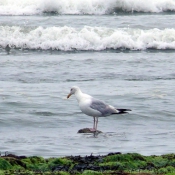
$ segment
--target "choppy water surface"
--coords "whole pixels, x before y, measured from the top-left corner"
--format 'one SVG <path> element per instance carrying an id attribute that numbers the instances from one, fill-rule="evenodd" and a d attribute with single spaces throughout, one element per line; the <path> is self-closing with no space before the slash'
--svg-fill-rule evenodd
<path id="1" fill-rule="evenodd" d="M 74 155 L 105 154 L 111 152 L 136 152 L 147 155 L 154 154 L 161 154 L 173 152 L 175 131 L 174 125 L 175 119 L 174 111 L 175 95 L 174 91 L 175 79 L 174 69 L 175 65 L 175 31 L 173 22 L 174 18 L 174 1 L 165 0 L 157 1 L 149 6 L 140 6 L 140 0 L 127 5 L 127 1 L 112 0 L 108 3 L 97 1 L 86 1 L 86 5 L 77 0 L 73 4 L 68 0 L 60 3 L 43 1 L 27 0 L 22 3 L 18 1 L 13 2 L 7 1 L 0 2 L 0 103 L 0 152 L 8 151 L 20 155 L 40 155 L 44 157 Z M 113 116 L 99 119 L 98 129 L 104 131 L 95 138 L 90 134 L 76 134 L 79 129 L 92 126 L 94 120 L 90 117 L 82 114 L 74 97 L 67 100 L 66 97 L 72 85 L 78 85 L 83 91 L 116 107 L 133 109 L 130 114 Z"/>

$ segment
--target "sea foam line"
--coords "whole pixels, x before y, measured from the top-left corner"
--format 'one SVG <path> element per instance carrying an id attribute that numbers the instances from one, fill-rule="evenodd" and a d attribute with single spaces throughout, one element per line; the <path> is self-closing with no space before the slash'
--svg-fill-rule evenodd
<path id="1" fill-rule="evenodd" d="M 45 50 L 51 49 L 54 50 L 61 50 L 65 51 L 74 50 L 97 50 L 97 51 L 109 49 L 127 49 L 134 50 L 157 49 L 175 49 L 175 29 L 166 29 L 162 30 L 158 29 L 153 29 L 147 30 L 126 28 L 116 29 L 100 27 L 92 27 L 86 26 L 80 29 L 71 27 L 47 27 L 49 28 L 38 27 L 34 29 L 24 28 L 16 26 L 11 27 L 9 26 L 0 26 L 0 46 L 3 48 L 9 47 L 14 48 L 40 49 Z"/>

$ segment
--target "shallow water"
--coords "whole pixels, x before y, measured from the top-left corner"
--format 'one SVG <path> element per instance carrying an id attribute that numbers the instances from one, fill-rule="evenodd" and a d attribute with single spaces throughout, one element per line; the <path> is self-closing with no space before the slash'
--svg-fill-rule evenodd
<path id="1" fill-rule="evenodd" d="M 0 47 L 0 136 L 0 152 L 8 151 L 18 155 L 39 155 L 44 157 L 74 155 L 105 154 L 111 152 L 137 152 L 145 155 L 170 153 L 174 151 L 173 137 L 175 132 L 174 125 L 175 117 L 174 110 L 175 96 L 174 92 L 175 76 L 174 70 L 175 64 L 174 40 L 175 36 L 174 21 L 174 12 L 148 13 L 144 11 L 137 13 L 129 13 L 121 10 L 117 13 L 107 13 L 103 15 L 103 11 L 97 15 L 64 13 L 63 15 L 47 12 L 33 13 L 32 8 L 28 16 L 21 14 L 17 16 L 14 5 L 14 14 L 3 16 L 2 9 L 8 7 L 4 0 L 4 5 L 0 4 Z M 128 114 L 99 118 L 98 130 L 104 131 L 94 139 L 93 134 L 77 134 L 77 130 L 87 127 L 93 127 L 93 118 L 82 114 L 74 96 L 67 100 L 66 97 L 73 85 L 79 86 L 83 91 L 112 105 L 119 108 L 128 108 L 133 110 Z M 164 0 L 165 4 L 169 2 Z M 75 4 L 80 2 L 77 0 Z"/>

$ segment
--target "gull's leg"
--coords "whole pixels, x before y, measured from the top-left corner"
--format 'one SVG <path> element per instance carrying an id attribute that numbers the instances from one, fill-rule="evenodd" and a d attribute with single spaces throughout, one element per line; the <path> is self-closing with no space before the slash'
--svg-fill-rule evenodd
<path id="1" fill-rule="evenodd" d="M 96 124 L 95 131 L 97 131 L 98 118 L 97 116 L 96 118 Z"/>
<path id="2" fill-rule="evenodd" d="M 95 138 L 98 134 L 97 129 L 98 121 L 98 117 L 96 117 L 95 128 L 94 136 Z"/>
<path id="3" fill-rule="evenodd" d="M 93 117 L 94 120 L 93 129 L 95 129 L 95 117 Z"/>
<path id="4" fill-rule="evenodd" d="M 93 117 L 94 121 L 93 126 L 93 128 L 89 128 L 90 131 L 96 131 L 95 128 L 96 124 L 95 126 L 96 122 L 95 124 L 96 120 L 95 122 L 95 117 Z"/>

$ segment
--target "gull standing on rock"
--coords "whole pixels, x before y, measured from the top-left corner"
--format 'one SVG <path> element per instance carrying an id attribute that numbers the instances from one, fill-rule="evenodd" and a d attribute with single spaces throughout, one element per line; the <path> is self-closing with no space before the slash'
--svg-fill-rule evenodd
<path id="1" fill-rule="evenodd" d="M 87 94 L 83 93 L 82 92 L 79 87 L 75 86 L 73 86 L 70 91 L 70 92 L 67 97 L 68 98 L 72 95 L 74 94 L 79 104 L 79 106 L 82 112 L 85 114 L 94 118 L 94 121 L 93 128 L 90 128 L 90 131 L 97 131 L 98 117 L 104 117 L 116 114 L 123 114 L 128 112 L 126 111 L 132 111 L 129 109 L 117 109 L 114 107 L 110 105 L 106 104 L 102 101 L 94 98 L 91 96 Z"/>

